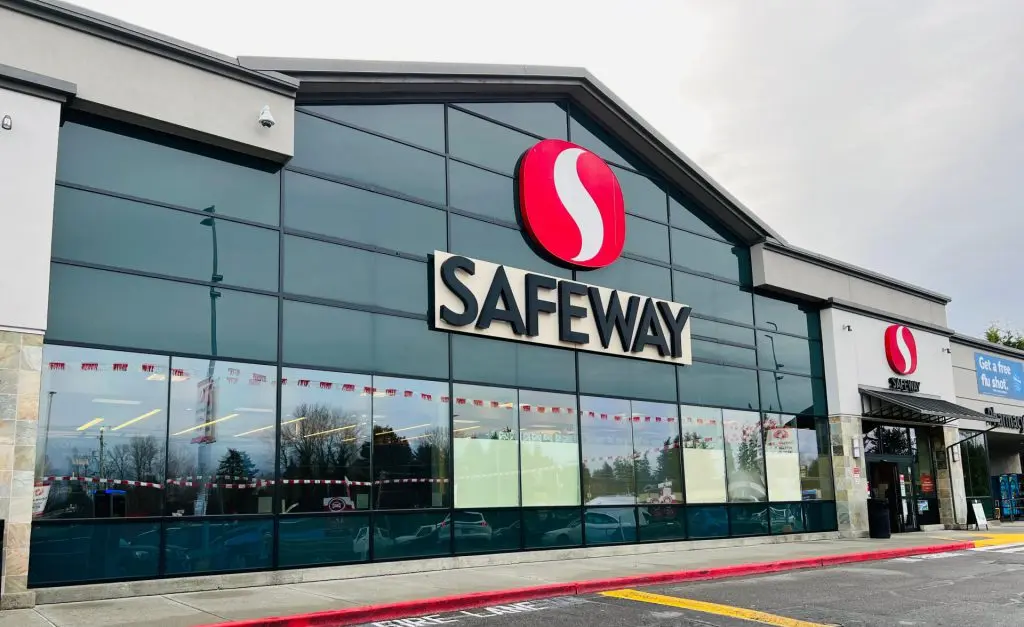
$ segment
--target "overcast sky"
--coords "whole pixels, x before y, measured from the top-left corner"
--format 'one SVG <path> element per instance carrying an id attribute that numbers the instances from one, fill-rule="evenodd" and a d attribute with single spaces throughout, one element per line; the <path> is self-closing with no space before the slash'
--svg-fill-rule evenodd
<path id="1" fill-rule="evenodd" d="M 226 54 L 584 66 L 791 243 L 952 296 L 950 326 L 976 336 L 992 321 L 1024 328 L 1024 290 L 1015 272 L 1024 219 L 1015 175 L 1024 163 L 1024 3 L 1017 0 L 901 2 L 878 0 L 588 0 L 517 0 L 513 4 L 472 0 L 295 0 L 268 2 L 264 0 L 76 0 L 80 5 Z"/>

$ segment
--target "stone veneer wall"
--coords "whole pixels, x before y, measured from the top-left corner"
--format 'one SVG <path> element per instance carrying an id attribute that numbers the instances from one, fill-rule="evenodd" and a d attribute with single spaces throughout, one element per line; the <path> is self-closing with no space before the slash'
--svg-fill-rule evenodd
<path id="1" fill-rule="evenodd" d="M 0 330 L 0 516 L 5 522 L 3 542 L 3 568 L 0 580 L 0 609 L 34 606 L 34 594 L 27 589 L 29 549 L 36 455 L 36 435 L 39 406 L 40 377 L 43 335 Z"/>
<path id="2" fill-rule="evenodd" d="M 858 458 L 853 457 L 853 439 L 862 437 L 862 425 L 860 416 L 852 415 L 836 415 L 829 418 L 830 428 L 831 454 L 835 482 L 836 504 L 839 532 L 846 537 L 866 537 L 869 532 L 867 504 L 867 473 L 862 450 Z"/>

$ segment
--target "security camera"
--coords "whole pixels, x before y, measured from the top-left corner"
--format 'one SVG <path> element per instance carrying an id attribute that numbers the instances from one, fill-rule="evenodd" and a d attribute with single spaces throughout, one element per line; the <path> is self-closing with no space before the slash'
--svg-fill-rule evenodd
<path id="1" fill-rule="evenodd" d="M 259 124 L 266 128 L 270 128 L 274 126 L 276 122 L 271 112 L 268 104 L 261 109 L 258 119 Z"/>

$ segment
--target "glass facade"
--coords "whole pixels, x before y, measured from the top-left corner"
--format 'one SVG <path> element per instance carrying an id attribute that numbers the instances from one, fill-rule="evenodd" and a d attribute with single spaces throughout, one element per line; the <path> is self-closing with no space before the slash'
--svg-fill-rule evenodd
<path id="1" fill-rule="evenodd" d="M 35 512 L 30 571 L 32 586 L 575 546 L 833 530 L 835 519 L 817 312 L 752 291 L 749 250 L 571 104 L 535 102 L 307 106 L 296 112 L 295 158 L 284 168 L 91 118 L 74 116 L 62 125 L 55 206 L 50 313 L 44 356 L 36 482 L 47 495 Z M 427 328 L 427 258 L 436 249 L 692 305 L 693 365 L 685 367 L 442 333 Z M 522 152 L 542 137 L 569 138 L 610 161 L 624 191 L 629 235 L 622 259 L 604 269 L 584 273 L 554 266 L 534 253 L 516 223 L 513 175 Z M 88 569 L 63 569 L 69 557 L 87 558 Z"/>

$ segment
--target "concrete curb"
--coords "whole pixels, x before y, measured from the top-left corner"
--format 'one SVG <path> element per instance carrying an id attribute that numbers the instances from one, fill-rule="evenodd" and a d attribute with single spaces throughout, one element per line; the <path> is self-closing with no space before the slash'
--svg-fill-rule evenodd
<path id="1" fill-rule="evenodd" d="M 501 604 L 507 604 L 555 596 L 571 596 L 621 588 L 690 581 L 702 581 L 806 569 L 813 569 L 853 563 L 884 560 L 918 555 L 941 553 L 975 548 L 976 543 L 971 541 L 946 544 L 883 550 L 819 557 L 727 566 L 707 569 L 680 571 L 581 581 L 475 593 L 335 610 L 290 616 L 255 619 L 212 624 L 206 627 L 342 627 L 370 622 L 378 622 L 410 616 L 435 614 Z"/>

